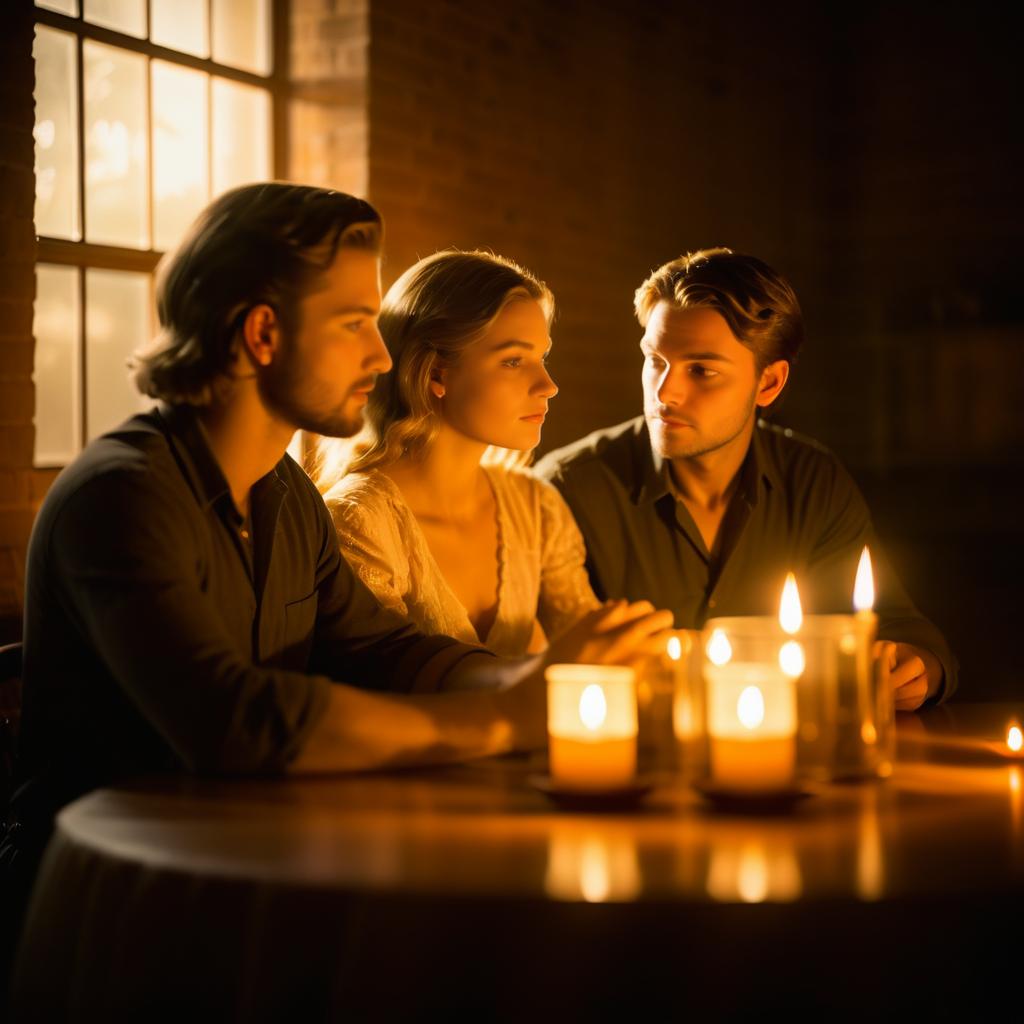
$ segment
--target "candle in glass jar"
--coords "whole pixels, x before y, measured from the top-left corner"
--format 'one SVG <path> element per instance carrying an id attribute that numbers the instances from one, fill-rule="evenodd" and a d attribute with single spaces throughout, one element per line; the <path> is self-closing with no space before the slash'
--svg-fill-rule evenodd
<path id="1" fill-rule="evenodd" d="M 549 759 L 552 780 L 563 787 L 582 789 L 614 789 L 630 785 L 635 780 L 638 721 L 635 676 L 633 670 L 625 667 L 588 665 L 553 665 L 546 670 L 548 706 Z"/>
<path id="2" fill-rule="evenodd" d="M 707 696 L 707 720 L 712 778 L 716 785 L 739 790 L 774 790 L 792 786 L 795 777 L 797 713 L 794 681 L 777 662 L 733 662 L 727 635 L 716 629 L 710 638 L 704 670 Z"/>

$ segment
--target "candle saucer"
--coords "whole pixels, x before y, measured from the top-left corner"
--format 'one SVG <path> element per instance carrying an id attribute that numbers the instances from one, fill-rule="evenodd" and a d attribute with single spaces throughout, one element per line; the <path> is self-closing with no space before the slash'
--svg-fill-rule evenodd
<path id="1" fill-rule="evenodd" d="M 527 777 L 528 783 L 546 796 L 554 803 L 567 810 L 588 811 L 614 811 L 632 809 L 654 788 L 654 779 L 650 776 L 639 776 L 626 786 L 596 789 L 575 788 L 559 783 L 548 774 L 534 774 Z"/>
<path id="2" fill-rule="evenodd" d="M 784 813 L 801 801 L 813 795 L 816 791 L 806 786 L 795 784 L 777 789 L 741 789 L 724 785 L 713 780 L 693 782 L 694 788 L 715 807 L 724 811 L 764 814 Z"/>

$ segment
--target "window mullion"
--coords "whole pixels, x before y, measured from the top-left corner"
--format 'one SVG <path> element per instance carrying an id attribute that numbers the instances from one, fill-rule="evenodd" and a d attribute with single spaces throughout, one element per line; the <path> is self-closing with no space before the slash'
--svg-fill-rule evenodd
<path id="1" fill-rule="evenodd" d="M 85 243 L 88 224 L 86 210 L 86 162 L 87 144 L 85 135 L 84 54 L 84 37 L 79 34 L 76 39 L 77 53 L 77 86 L 78 152 L 77 157 L 79 208 L 79 231 L 81 243 Z M 78 270 L 79 304 L 78 350 L 80 382 L 79 393 L 79 448 L 84 447 L 87 436 L 88 382 L 87 375 L 87 335 L 86 324 L 88 313 L 86 306 L 85 268 L 81 266 Z"/>

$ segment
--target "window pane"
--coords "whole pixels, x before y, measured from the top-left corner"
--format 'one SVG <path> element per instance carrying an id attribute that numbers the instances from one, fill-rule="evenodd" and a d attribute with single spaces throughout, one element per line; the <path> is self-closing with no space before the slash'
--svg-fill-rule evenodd
<path id="1" fill-rule="evenodd" d="M 265 90 L 236 84 L 227 80 L 215 78 L 212 83 L 213 133 L 213 193 L 218 194 L 236 185 L 269 179 L 270 175 L 270 95 Z"/>
<path id="2" fill-rule="evenodd" d="M 207 100 L 208 74 L 153 60 L 152 65 L 153 152 L 154 228 L 154 248 L 163 251 L 172 247 L 209 199 Z"/>
<path id="3" fill-rule="evenodd" d="M 146 21 L 145 0 L 85 0 L 84 9 L 84 19 L 89 22 L 141 38 L 146 38 Z"/>
<path id="4" fill-rule="evenodd" d="M 213 0 L 212 11 L 212 53 L 214 61 L 266 75 L 271 72 L 271 48 L 270 5 L 269 0 Z"/>
<path id="5" fill-rule="evenodd" d="M 86 147 L 86 241 L 144 249 L 149 247 L 148 212 L 146 58 L 123 50 L 85 40 L 83 52 Z"/>
<path id="6" fill-rule="evenodd" d="M 86 270 L 86 378 L 87 410 L 86 423 L 89 440 L 114 427 L 150 402 L 136 391 L 126 363 L 132 353 L 151 339 L 150 278 L 147 274 L 101 270 Z"/>
<path id="7" fill-rule="evenodd" d="M 33 379 L 36 393 L 35 424 L 35 461 L 37 465 L 61 465 L 71 460 L 80 449 L 80 299 L 78 269 L 39 263 L 36 269 L 37 290 L 35 302 L 34 330 L 36 341 Z"/>
<path id="8" fill-rule="evenodd" d="M 78 14 L 78 5 L 77 0 L 36 0 L 36 6 L 42 8 L 76 17 Z"/>
<path id="9" fill-rule="evenodd" d="M 36 83 L 35 87 L 36 119 L 34 128 L 36 185 L 35 223 L 37 234 L 80 240 L 80 225 L 78 178 L 77 57 L 75 36 L 37 25 L 33 52 L 36 63 Z"/>
<path id="10" fill-rule="evenodd" d="M 150 13 L 150 38 L 152 42 L 180 51 L 203 57 L 209 57 L 209 41 L 207 0 L 151 0 Z"/>

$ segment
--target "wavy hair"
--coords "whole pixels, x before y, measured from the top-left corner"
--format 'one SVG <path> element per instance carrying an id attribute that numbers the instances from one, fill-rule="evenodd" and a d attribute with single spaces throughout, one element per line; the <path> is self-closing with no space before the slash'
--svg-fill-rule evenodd
<path id="1" fill-rule="evenodd" d="M 758 373 L 772 362 L 783 360 L 795 364 L 804 339 L 802 312 L 792 287 L 778 272 L 757 258 L 737 253 L 727 248 L 709 248 L 690 253 L 663 265 L 652 273 L 635 292 L 634 309 L 641 326 L 645 326 L 655 306 L 665 300 L 676 308 L 710 307 L 720 313 L 737 339 L 754 353 Z"/>
<path id="2" fill-rule="evenodd" d="M 252 306 L 266 304 L 274 309 L 285 330 L 292 334 L 298 327 L 300 300 L 342 247 L 379 251 L 382 230 L 380 216 L 370 203 L 343 193 L 316 187 L 274 182 L 243 186 L 224 193 L 204 209 L 177 248 L 162 259 L 156 279 L 156 302 L 161 330 L 152 344 L 134 354 L 130 363 L 139 391 L 170 403 L 209 405 L 231 381 L 231 368 L 238 331 Z"/>
<path id="3" fill-rule="evenodd" d="M 435 371 L 456 365 L 465 349 L 481 338 L 509 303 L 520 298 L 535 299 L 542 307 L 550 324 L 554 311 L 554 296 L 544 283 L 510 259 L 483 250 L 463 251 L 450 248 L 414 263 L 391 287 L 384 297 L 378 326 L 393 361 L 393 369 L 380 377 L 368 400 L 365 428 L 354 442 L 324 437 L 319 443 L 311 474 L 324 494 L 347 472 L 365 471 L 394 463 L 401 457 L 421 452 L 436 435 L 441 422 L 429 385 Z"/>

